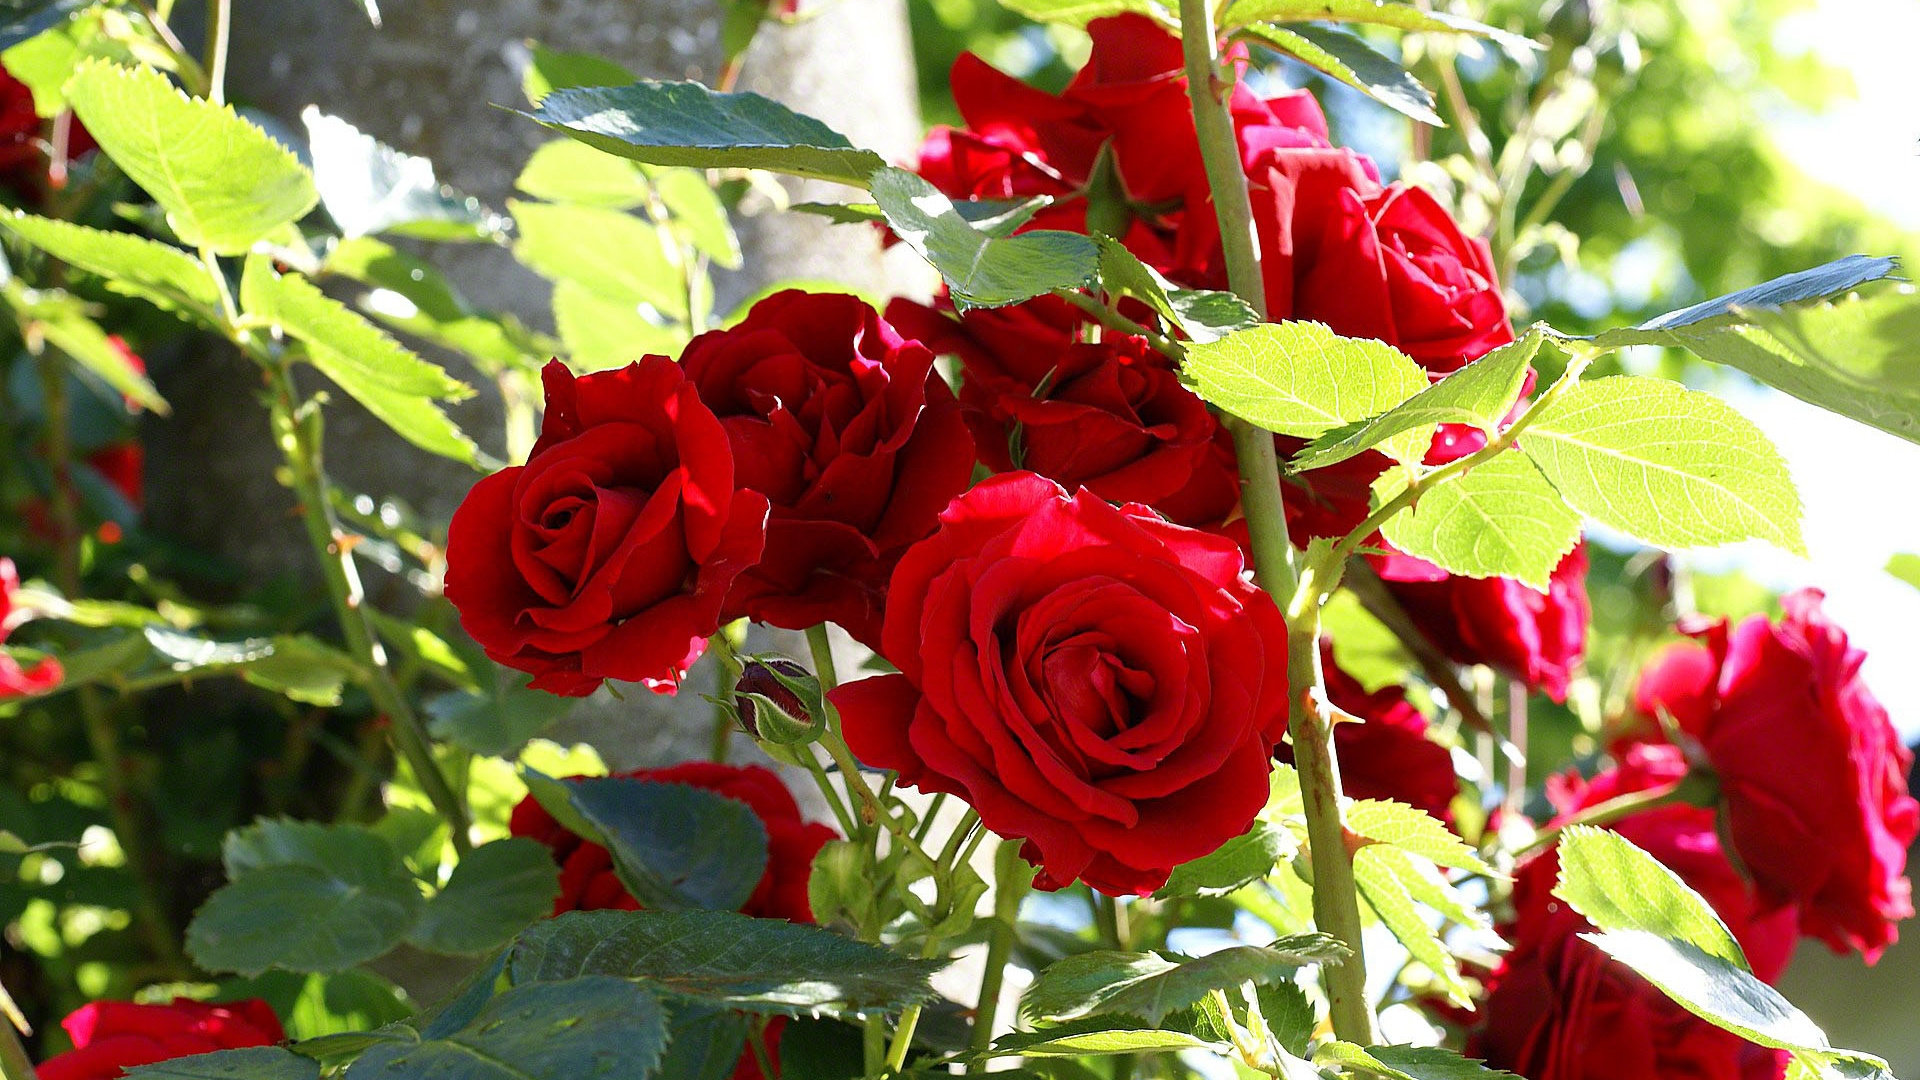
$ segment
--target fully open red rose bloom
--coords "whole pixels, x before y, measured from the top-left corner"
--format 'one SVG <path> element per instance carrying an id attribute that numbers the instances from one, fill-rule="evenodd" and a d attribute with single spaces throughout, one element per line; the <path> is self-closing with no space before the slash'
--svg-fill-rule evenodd
<path id="1" fill-rule="evenodd" d="M 1907 849 L 1920 831 L 1920 805 L 1907 792 L 1907 772 L 1912 760 L 1880 704 L 1858 675 L 1864 655 L 1821 611 L 1822 594 L 1809 588 L 1783 598 L 1784 617 L 1777 625 L 1758 614 L 1729 629 L 1724 620 L 1699 631 L 1706 644 L 1675 644 L 1649 663 L 1636 690 L 1637 705 L 1648 718 L 1666 714 L 1700 744 L 1720 784 L 1726 831 L 1742 863 L 1771 903 L 1800 905 L 1802 929 L 1840 951 L 1857 948 L 1871 963 L 1897 937 L 1894 922 L 1914 914 L 1911 883 L 1904 873 Z"/>
<path id="2" fill-rule="evenodd" d="M 864 641 L 877 644 L 887 577 L 905 547 L 932 532 L 939 510 L 971 481 L 974 449 L 953 393 L 933 369 L 934 354 L 916 341 L 906 340 L 863 301 L 853 296 L 788 290 L 761 300 L 737 326 L 700 335 L 685 350 L 680 364 L 726 432 L 732 447 L 736 484 L 765 495 L 771 504 L 764 558 L 736 580 L 727 611 L 792 630 L 832 621 Z"/>
<path id="3" fill-rule="evenodd" d="M 35 1067 L 40 1080 L 110 1080 L 123 1075 L 123 1069 L 222 1050 L 271 1045 L 286 1038 L 280 1022 L 268 1004 L 258 998 L 215 1005 L 178 997 L 170 1004 L 140 1004 L 116 1001 L 95 1002 L 78 1009 L 61 1022 L 76 1047 Z"/>
<path id="4" fill-rule="evenodd" d="M 828 826 L 804 820 L 789 790 L 775 773 L 760 766 L 733 766 L 704 762 L 690 762 L 664 768 L 634 770 L 615 776 L 698 787 L 746 804 L 760 821 L 767 834 L 768 862 L 763 876 L 741 910 L 749 916 L 813 923 L 807 888 L 814 856 L 836 835 Z M 513 808 L 509 825 L 512 835 L 532 838 L 549 847 L 561 869 L 561 894 L 555 901 L 554 914 L 575 910 L 637 910 L 639 905 L 618 880 L 609 851 L 565 829 L 530 795 Z"/>
<path id="5" fill-rule="evenodd" d="M 1028 841 L 1023 854 L 1041 870 L 1041 887 L 1059 888 L 1079 879 L 1110 894 L 1144 894 L 1164 883 L 1172 869 L 1245 832 L 1266 801 L 1273 745 L 1285 728 L 1285 624 L 1271 599 L 1245 579 L 1243 555 L 1230 540 L 1170 524 L 1142 506 L 1116 508 L 1084 490 L 1070 496 L 1055 484 L 1028 472 L 987 479 L 948 507 L 935 534 L 909 550 L 892 576 L 882 651 L 901 673 L 851 682 L 834 692 L 849 743 L 864 763 L 900 771 L 901 783 L 963 796 L 991 830 Z"/>
<path id="6" fill-rule="evenodd" d="M 531 686 L 558 694 L 585 696 L 608 678 L 637 682 L 661 692 L 672 691 L 720 624 L 723 603 L 738 574 L 761 556 L 768 500 L 754 491 L 736 490 L 734 460 L 726 431 L 675 363 L 663 357 L 648 357 L 624 368 L 577 377 L 555 360 L 543 372 L 547 400 L 542 432 L 525 466 L 507 468 L 478 482 L 452 517 L 447 548 L 446 596 L 460 611 L 462 625 L 496 662 L 534 674 Z"/>

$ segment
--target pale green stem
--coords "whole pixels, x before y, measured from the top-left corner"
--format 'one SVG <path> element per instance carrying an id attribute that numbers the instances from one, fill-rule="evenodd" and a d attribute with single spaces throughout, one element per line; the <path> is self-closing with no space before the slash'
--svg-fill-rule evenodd
<path id="1" fill-rule="evenodd" d="M 225 85 L 231 29 L 231 0 L 208 0 L 206 10 L 206 54 L 202 61 L 207 73 L 207 99 L 218 105 L 225 103 Z"/>
<path id="2" fill-rule="evenodd" d="M 1019 845 L 1013 841 L 1003 841 L 995 856 L 994 924 L 991 933 L 970 1036 L 970 1048 L 977 1053 L 990 1047 L 1001 994 L 1016 937 L 1016 926 L 1021 903 L 1031 890 L 1036 870 L 1019 856 Z M 969 1073 L 984 1071 L 985 1059 L 978 1059 L 968 1066 Z"/>
<path id="3" fill-rule="evenodd" d="M 35 1069 L 8 1016 L 0 1014 L 0 1080 L 36 1080 Z M 11 998 L 7 996 L 4 987 L 0 985 L 0 998 L 11 1004 Z"/>

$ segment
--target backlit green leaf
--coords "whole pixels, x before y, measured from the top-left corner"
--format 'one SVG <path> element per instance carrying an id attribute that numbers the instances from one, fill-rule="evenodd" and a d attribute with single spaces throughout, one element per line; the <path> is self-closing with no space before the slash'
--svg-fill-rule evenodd
<path id="1" fill-rule="evenodd" d="M 1353 861 L 1354 879 L 1362 899 L 1414 959 L 1428 969 L 1445 989 L 1449 1000 L 1456 1006 L 1471 1008 L 1472 990 L 1463 978 L 1458 965 L 1428 918 L 1417 906 L 1407 886 L 1400 879 L 1400 872 L 1413 868 L 1401 861 L 1371 857 L 1374 847 L 1364 847 L 1356 854 Z"/>
<path id="2" fill-rule="evenodd" d="M 1036 22 L 1064 24 L 1082 26 L 1095 19 L 1130 13 L 1154 16 L 1165 22 L 1175 17 L 1166 8 L 1152 0 L 1001 0 L 1002 6 Z"/>
<path id="3" fill-rule="evenodd" d="M 1580 539 L 1581 519 L 1527 456 L 1508 450 L 1421 494 L 1415 505 L 1389 518 L 1380 531 L 1400 551 L 1426 560 L 1451 573 L 1477 578 L 1513 577 L 1544 593 L 1553 570 Z M 1391 498 L 1404 487 L 1404 476 L 1396 470 L 1383 475 L 1375 486 L 1380 502 Z"/>
<path id="4" fill-rule="evenodd" d="M 1342 962 L 1348 951 L 1335 940 L 1319 933 L 1278 939 L 1269 946 L 1234 946 L 1196 958 L 1171 958 L 1153 953 L 1132 953 L 1101 950 L 1074 955 L 1057 961 L 1040 974 L 1022 1001 L 1022 1013 L 1031 1019 L 1066 1020 L 1096 1014 L 1136 1015 L 1157 1026 L 1167 1014 L 1190 1007 L 1214 990 L 1289 979 L 1297 968 L 1308 964 Z"/>
<path id="5" fill-rule="evenodd" d="M 1367 799 L 1353 802 L 1345 810 L 1346 827 L 1352 832 L 1367 839 L 1399 848 L 1439 865 L 1482 874 L 1493 874 L 1492 869 L 1462 840 L 1445 825 L 1420 809 L 1390 800 Z"/>
<path id="6" fill-rule="evenodd" d="M 341 119 L 309 106 L 300 113 L 309 135 L 314 180 L 326 211 L 347 238 L 386 233 L 443 241 L 498 239 L 508 223 L 476 200 L 438 181 L 432 161 L 392 149 Z"/>
<path id="7" fill-rule="evenodd" d="M 660 231 L 652 224 L 630 214 L 595 207 L 513 201 L 508 204 L 520 231 L 513 252 L 523 263 L 551 280 L 572 282 L 606 302 L 630 308 L 646 303 L 672 318 L 685 319 L 687 312 L 685 278 L 665 247 Z"/>
<path id="8" fill-rule="evenodd" d="M 1226 8 L 1221 23 L 1223 29 L 1233 29 L 1250 23 L 1269 22 L 1291 23 L 1313 21 L 1352 22 L 1387 26 L 1409 31 L 1464 33 L 1493 39 L 1510 52 L 1523 53 L 1537 50 L 1540 46 L 1530 40 L 1467 18 L 1391 0 L 1237 0 Z"/>
<path id="9" fill-rule="evenodd" d="M 1280 859 L 1291 857 L 1297 846 L 1290 832 L 1265 822 L 1256 822 L 1249 832 L 1228 841 L 1212 853 L 1175 868 L 1166 884 L 1153 895 L 1158 899 L 1186 896 L 1219 896 L 1228 894 L 1251 882 L 1265 878 Z"/>
<path id="10" fill-rule="evenodd" d="M 101 277 L 109 289 L 146 300 L 168 310 L 212 321 L 219 311 L 219 296 L 213 279 L 199 262 L 177 248 L 131 234 L 103 230 L 14 211 L 0 215 L 0 225 L 35 247 L 72 266 Z"/>
<path id="11" fill-rule="evenodd" d="M 1195 343 L 1188 348 L 1184 371 L 1202 398 L 1224 410 L 1280 434 L 1314 437 L 1353 421 L 1376 417 L 1425 389 L 1430 384 L 1424 371 L 1404 354 L 1378 340 L 1342 338 L 1318 322 L 1260 324 L 1209 343 Z M 1401 457 L 1415 457 L 1426 449 L 1414 433 L 1404 433 L 1386 442 Z"/>
<path id="12" fill-rule="evenodd" d="M 514 183 L 518 190 L 546 201 L 572 203 L 625 211 L 642 205 L 647 201 L 649 188 L 640 170 L 633 162 L 600 152 L 585 144 L 569 139 L 558 139 L 545 144 L 536 150 Z"/>

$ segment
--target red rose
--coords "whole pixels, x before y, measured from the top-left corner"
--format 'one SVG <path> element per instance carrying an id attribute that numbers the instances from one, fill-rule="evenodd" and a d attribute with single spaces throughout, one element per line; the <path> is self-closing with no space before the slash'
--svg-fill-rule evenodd
<path id="1" fill-rule="evenodd" d="M 1256 153 L 1247 165 L 1271 318 L 1318 320 L 1344 336 L 1381 339 L 1407 353 L 1434 375 L 1445 374 L 1514 339 L 1486 242 L 1463 235 L 1446 210 L 1426 191 L 1403 184 L 1380 186 L 1372 162 L 1351 150 L 1273 146 Z"/>
<path id="2" fill-rule="evenodd" d="M 1428 720 L 1408 702 L 1402 688 L 1389 686 L 1371 693 L 1334 663 L 1331 645 L 1322 641 L 1322 668 L 1328 697 L 1336 707 L 1361 719 L 1362 723 L 1337 723 L 1333 732 L 1345 795 L 1358 799 L 1387 799 L 1409 804 L 1442 821 L 1451 820 L 1450 805 L 1459 788 L 1450 750 L 1427 737 Z M 1276 760 L 1292 763 L 1292 746 L 1284 743 L 1276 748 Z"/>
<path id="3" fill-rule="evenodd" d="M 1492 1067 L 1511 1070 L 1534 1080 L 1611 1080 L 1615 1077 L 1689 1077 L 1704 1080 L 1776 1080 L 1784 1074 L 1786 1056 L 1756 1046 L 1693 1016 L 1635 973 L 1577 936 L 1593 929 L 1585 919 L 1551 893 L 1558 876 L 1557 851 L 1551 850 L 1522 864 L 1515 876 L 1513 922 L 1502 928 L 1514 948 L 1492 980 L 1495 989 L 1482 1010 L 1485 1025 L 1471 1037 L 1469 1051 Z M 1797 938 L 1791 911 L 1768 911 L 1721 850 L 1711 809 L 1676 804 L 1639 812 L 1610 826 L 1669 867 L 1709 902 L 1741 944 L 1756 975 L 1771 984 L 1784 969 Z M 1669 786 L 1684 778 L 1688 766 L 1675 748 L 1642 746 L 1625 755 L 1617 766 L 1587 782 L 1573 775 L 1548 782 L 1559 822 L 1617 796 Z"/>
<path id="4" fill-rule="evenodd" d="M 635 770 L 615 775 L 646 781 L 683 784 L 708 790 L 749 806 L 767 833 L 768 862 L 764 875 L 741 909 L 746 915 L 808 923 L 813 921 L 807 890 L 813 859 L 835 834 L 828 826 L 804 821 L 789 790 L 774 772 L 759 766 L 730 766 L 705 762 L 690 762 L 664 768 Z M 561 891 L 553 911 L 613 909 L 637 910 L 640 906 L 617 879 L 609 851 L 570 832 L 529 795 L 513 809 L 510 819 L 510 834 L 534 839 L 550 848 L 561 867 Z"/>
<path id="5" fill-rule="evenodd" d="M 1059 299 L 1045 297 L 1006 309 L 973 312 L 958 321 L 910 302 L 897 300 L 888 313 L 937 351 L 958 356 L 963 368 L 960 396 L 983 463 L 996 473 L 1024 469 L 1053 480 L 1070 491 L 1082 486 L 1113 503 L 1145 503 L 1176 523 L 1200 527 L 1224 522 L 1238 502 L 1238 481 L 1229 440 L 1202 400 L 1181 384 L 1174 365 L 1140 338 L 1110 333 L 1097 343 L 1081 342 L 1079 313 Z"/>
<path id="6" fill-rule="evenodd" d="M 61 1021 L 75 1048 L 35 1067 L 40 1080 L 109 1080 L 123 1075 L 123 1069 L 222 1050 L 272 1045 L 287 1037 L 269 1004 L 257 998 L 215 1005 L 178 997 L 170 1005 L 147 1005 L 116 1001 L 91 1002 Z"/>
<path id="7" fill-rule="evenodd" d="M 1462 664 L 1485 664 L 1559 701 L 1565 700 L 1569 682 L 1584 653 L 1591 612 L 1584 581 L 1588 565 L 1583 542 L 1566 555 L 1551 574 L 1548 592 L 1543 594 L 1515 580 L 1504 578 L 1475 579 L 1420 571 L 1427 564 L 1401 555 L 1384 561 L 1380 571 L 1393 594 L 1424 633 L 1452 659 Z"/>
<path id="8" fill-rule="evenodd" d="M 761 556 L 768 500 L 754 491 L 735 491 L 735 466 L 726 431 L 676 364 L 663 357 L 648 357 L 625 368 L 576 378 L 556 360 L 543 370 L 547 407 L 541 435 L 525 466 L 507 468 L 477 483 L 453 515 L 447 546 L 446 596 L 459 609 L 463 628 L 498 662 L 533 674 L 532 687 L 574 697 L 590 693 L 609 677 L 670 693 L 720 624 L 722 604 L 737 575 Z"/>
<path id="9" fill-rule="evenodd" d="M 56 659 L 49 657 L 39 660 L 31 668 L 24 668 L 9 654 L 0 649 L 0 700 L 46 693 L 59 685 L 64 677 L 63 668 Z M 16 627 L 32 617 L 33 612 L 14 609 L 14 596 L 20 585 L 18 571 L 11 559 L 0 557 L 0 643 Z"/>
<path id="10" fill-rule="evenodd" d="M 847 684 L 833 693 L 852 749 L 872 767 L 899 769 L 902 784 L 961 795 L 996 834 L 1027 840 L 1023 854 L 1041 869 L 1041 887 L 1058 889 L 1078 879 L 1111 894 L 1145 894 L 1165 882 L 1171 870 L 1244 833 L 1266 801 L 1272 749 L 1285 727 L 1285 624 L 1270 598 L 1247 581 L 1242 554 L 1230 540 L 1169 524 L 1143 506 L 1115 508 L 1085 490 L 1073 495 L 1029 472 L 988 479 L 950 504 L 935 534 L 907 551 L 891 580 L 882 652 L 901 672 Z"/>
<path id="11" fill-rule="evenodd" d="M 1898 937 L 1893 923 L 1914 914 L 1911 885 L 1904 873 L 1907 849 L 1920 832 L 1920 804 L 1908 795 L 1907 774 L 1912 758 L 1858 672 L 1865 657 L 1821 611 L 1822 593 L 1808 588 L 1783 598 L 1784 618 L 1777 624 L 1755 614 L 1729 630 L 1725 619 L 1694 632 L 1706 643 L 1674 645 L 1648 664 L 1636 692 L 1637 705 L 1649 718 L 1666 712 L 1699 744 L 1719 781 L 1727 836 L 1768 902 L 1800 905 L 1800 927 L 1838 950 L 1857 949 L 1871 962 Z"/>
<path id="12" fill-rule="evenodd" d="M 971 481 L 974 452 L 953 393 L 933 369 L 934 355 L 917 341 L 906 340 L 862 300 L 842 294 L 815 295 L 788 290 L 759 301 L 740 324 L 695 338 L 680 363 L 706 406 L 718 417 L 731 445 L 737 486 L 764 494 L 771 504 L 764 557 L 736 579 L 726 610 L 793 630 L 834 621 L 863 641 L 877 641 L 886 579 L 901 551 L 932 531 L 938 511 Z"/>

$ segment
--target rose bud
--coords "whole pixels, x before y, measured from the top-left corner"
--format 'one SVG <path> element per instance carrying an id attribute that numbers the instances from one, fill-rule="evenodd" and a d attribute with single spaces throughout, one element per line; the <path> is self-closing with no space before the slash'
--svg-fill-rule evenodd
<path id="1" fill-rule="evenodd" d="M 782 745 L 798 745 L 815 741 L 823 732 L 815 717 L 821 716 L 821 691 L 817 679 L 796 662 L 783 658 L 746 658 L 743 672 L 734 689 L 734 699 L 738 722 L 747 734 L 766 742 Z"/>

